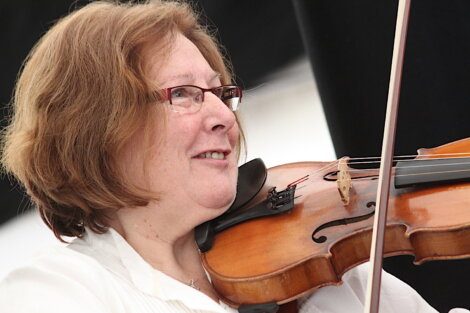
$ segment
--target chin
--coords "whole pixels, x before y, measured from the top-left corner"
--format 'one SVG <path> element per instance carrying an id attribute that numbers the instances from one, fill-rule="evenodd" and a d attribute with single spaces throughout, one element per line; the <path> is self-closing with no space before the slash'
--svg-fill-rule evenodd
<path id="1" fill-rule="evenodd" d="M 234 201 L 235 199 L 236 193 L 237 192 L 233 191 L 229 193 L 220 193 L 214 196 L 211 207 L 218 210 L 223 210 L 223 211 L 227 210 Z"/>
<path id="2" fill-rule="evenodd" d="M 221 186 L 213 187 L 204 197 L 200 199 L 199 203 L 204 207 L 217 214 L 215 217 L 223 213 L 228 209 L 235 199 L 236 193 L 236 188 L 221 188 Z"/>

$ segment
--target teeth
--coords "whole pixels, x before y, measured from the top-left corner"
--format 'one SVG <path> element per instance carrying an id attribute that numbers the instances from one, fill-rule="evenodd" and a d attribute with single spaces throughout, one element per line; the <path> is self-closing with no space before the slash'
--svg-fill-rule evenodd
<path id="1" fill-rule="evenodd" d="M 206 158 L 222 160 L 224 159 L 224 153 L 220 152 L 205 152 L 207 153 L 203 153 L 198 156 L 200 158 Z"/>
<path id="2" fill-rule="evenodd" d="M 213 159 L 217 159 L 222 160 L 224 158 L 224 154 L 219 152 L 213 152 L 211 155 L 211 156 Z"/>

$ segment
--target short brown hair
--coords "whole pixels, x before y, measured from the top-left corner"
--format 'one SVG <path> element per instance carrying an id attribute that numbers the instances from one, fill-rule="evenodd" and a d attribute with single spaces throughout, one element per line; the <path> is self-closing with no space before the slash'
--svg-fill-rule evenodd
<path id="1" fill-rule="evenodd" d="M 60 20 L 40 39 L 27 58 L 17 84 L 12 102 L 12 121 L 3 133 L 2 162 L 5 169 L 16 177 L 24 186 L 38 208 L 42 218 L 60 241 L 62 236 L 82 236 L 85 226 L 98 233 L 107 231 L 106 209 L 147 205 L 151 196 L 127 182 L 119 169 L 116 158 L 124 144 L 144 125 L 162 121 L 151 121 L 150 110 L 156 110 L 154 89 L 145 73 L 146 66 L 142 51 L 147 44 L 159 43 L 162 59 L 169 49 L 173 36 L 179 31 L 197 46 L 212 68 L 219 73 L 223 84 L 231 83 L 231 75 L 217 43 L 207 30 L 198 23 L 198 16 L 188 4 L 177 2 L 155 1 L 138 4 L 123 4 L 99 1 L 89 4 Z"/>

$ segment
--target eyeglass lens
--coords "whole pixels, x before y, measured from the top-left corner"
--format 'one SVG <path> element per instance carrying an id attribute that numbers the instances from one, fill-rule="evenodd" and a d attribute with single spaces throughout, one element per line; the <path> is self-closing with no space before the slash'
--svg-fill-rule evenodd
<path id="1" fill-rule="evenodd" d="M 237 110 L 240 102 L 241 94 L 241 89 L 237 86 L 222 86 L 210 89 L 211 90 L 205 90 L 196 86 L 180 86 L 171 89 L 170 95 L 171 97 L 170 102 L 174 107 L 178 111 L 198 110 L 204 100 L 204 91 L 210 91 L 224 102 L 230 110 L 235 111 Z"/>

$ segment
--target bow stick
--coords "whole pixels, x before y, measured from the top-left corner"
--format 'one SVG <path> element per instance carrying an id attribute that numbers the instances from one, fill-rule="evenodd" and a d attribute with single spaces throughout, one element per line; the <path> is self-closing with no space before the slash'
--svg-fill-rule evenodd
<path id="1" fill-rule="evenodd" d="M 364 313 L 377 313 L 379 308 L 381 275 L 382 267 L 384 236 L 385 234 L 387 210 L 389 195 L 391 170 L 394 150 L 395 133 L 401 80 L 409 12 L 411 0 L 399 0 L 391 70 L 383 141 L 378 186 L 373 230 L 371 248 L 369 277 L 367 287 L 367 295 Z"/>

